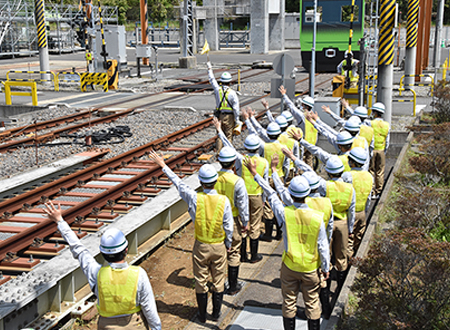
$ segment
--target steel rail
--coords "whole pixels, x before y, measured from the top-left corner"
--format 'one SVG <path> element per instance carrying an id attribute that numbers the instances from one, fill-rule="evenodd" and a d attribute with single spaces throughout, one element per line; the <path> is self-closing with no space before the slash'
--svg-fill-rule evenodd
<path id="1" fill-rule="evenodd" d="M 160 177 L 163 173 L 160 167 L 156 165 L 151 167 L 146 171 L 133 177 L 126 181 L 90 198 L 90 199 L 76 205 L 64 211 L 62 215 L 67 223 L 71 224 L 80 219 L 82 219 L 92 212 L 95 207 L 104 206 L 108 201 L 117 199 L 123 196 L 124 192 L 130 192 L 138 188 L 141 183 L 150 183 L 152 178 Z M 40 223 L 0 243 L 0 261 L 9 253 L 16 253 L 32 244 L 36 237 L 45 238 L 53 233 L 57 230 L 57 226 L 52 220 L 45 220 Z M 216 137 L 213 137 L 179 154 L 166 160 L 166 165 L 172 168 L 190 161 L 196 158 L 195 152 L 209 148 L 215 145 Z M 146 147 L 149 149 L 152 147 Z"/>
<path id="2" fill-rule="evenodd" d="M 85 112 L 75 113 L 41 122 L 37 122 L 36 124 L 31 124 L 24 126 L 13 128 L 0 132 L 0 140 L 4 139 L 9 138 L 18 134 L 18 133 L 25 134 L 33 132 L 37 129 L 40 130 L 56 126 L 69 122 L 79 120 L 90 116 L 94 111 L 83 111 Z"/>

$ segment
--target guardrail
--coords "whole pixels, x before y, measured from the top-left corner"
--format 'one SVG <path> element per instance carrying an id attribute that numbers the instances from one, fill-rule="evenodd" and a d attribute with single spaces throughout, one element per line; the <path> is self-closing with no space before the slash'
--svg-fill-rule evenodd
<path id="1" fill-rule="evenodd" d="M 59 91 L 59 86 L 58 79 L 54 72 L 50 71 L 21 71 L 9 70 L 6 75 L 7 81 L 26 82 L 53 82 L 54 87 L 55 91 Z M 10 74 L 40 74 L 41 78 L 40 79 L 28 78 L 10 78 Z M 43 80 L 42 75 L 50 75 L 54 78 L 52 79 L 44 79 Z"/>
<path id="2" fill-rule="evenodd" d="M 400 93 L 400 97 L 402 91 L 405 90 L 404 86 L 410 87 L 415 86 L 425 87 L 430 86 L 430 95 L 433 96 L 434 88 L 434 77 L 428 74 L 419 74 L 421 75 L 412 74 L 410 75 L 403 75 L 400 79 L 400 87 L 399 89 Z M 431 79 L 431 83 L 416 82 L 412 84 L 405 84 L 404 85 L 403 80 L 406 77 L 428 77 Z"/>
<path id="3" fill-rule="evenodd" d="M 412 89 L 404 89 L 401 88 L 397 89 L 393 89 L 393 91 L 399 91 L 399 95 L 401 96 L 401 92 L 404 91 L 412 92 L 413 96 L 413 99 L 392 99 L 392 102 L 395 103 L 405 103 L 412 102 L 413 104 L 413 108 L 412 115 L 415 116 L 416 114 L 416 92 Z"/>
<path id="4" fill-rule="evenodd" d="M 12 105 L 12 95 L 19 96 L 31 96 L 32 98 L 32 103 L 33 107 L 38 105 L 37 91 L 36 82 L 26 81 L 5 81 L 7 82 L 2 82 L 4 85 L 5 95 L 5 99 L 6 105 Z M 19 91 L 11 91 L 11 86 L 31 87 L 31 92 Z"/>

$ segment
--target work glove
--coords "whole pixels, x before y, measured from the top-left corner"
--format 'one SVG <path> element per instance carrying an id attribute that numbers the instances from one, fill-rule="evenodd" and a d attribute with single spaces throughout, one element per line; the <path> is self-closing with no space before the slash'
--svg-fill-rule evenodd
<path id="1" fill-rule="evenodd" d="M 209 61 L 205 64 L 207 65 L 207 69 L 210 70 L 212 69 L 212 66 L 210 62 Z"/>

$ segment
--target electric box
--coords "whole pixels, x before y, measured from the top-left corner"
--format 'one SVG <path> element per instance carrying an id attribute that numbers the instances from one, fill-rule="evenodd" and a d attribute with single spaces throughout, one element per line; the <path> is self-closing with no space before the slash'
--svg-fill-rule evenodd
<path id="1" fill-rule="evenodd" d="M 341 107 L 340 100 L 342 98 L 336 97 L 319 97 L 321 98 L 316 98 L 314 104 L 314 111 L 317 112 L 321 120 L 333 128 L 335 127 L 337 123 L 330 115 L 326 113 L 322 110 L 322 106 L 326 106 L 330 107 L 331 111 L 339 116 Z"/>
<path id="2" fill-rule="evenodd" d="M 127 68 L 126 41 L 126 35 L 125 26 L 121 25 L 103 25 L 105 43 L 106 47 L 107 59 L 113 59 L 117 60 L 119 71 L 121 71 Z M 97 27 L 96 36 L 96 61 L 99 68 L 103 68 L 104 57 L 99 54 L 102 52 L 102 38 L 101 31 L 99 27 Z"/>

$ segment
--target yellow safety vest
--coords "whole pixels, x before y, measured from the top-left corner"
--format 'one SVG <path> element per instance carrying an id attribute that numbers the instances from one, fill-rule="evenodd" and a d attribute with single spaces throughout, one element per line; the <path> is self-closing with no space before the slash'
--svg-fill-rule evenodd
<path id="1" fill-rule="evenodd" d="M 221 103 L 218 110 L 222 111 L 223 110 L 227 110 L 227 112 L 234 110 L 230 106 L 228 100 L 230 89 L 227 88 L 225 91 L 225 96 L 223 96 L 223 88 L 220 88 L 219 91 L 219 96 Z"/>
<path id="2" fill-rule="evenodd" d="M 356 147 L 360 147 L 364 149 L 365 149 L 365 145 L 366 139 L 364 137 L 360 136 L 355 136 L 355 137 L 352 144 L 351 149 L 352 149 Z"/>
<path id="3" fill-rule="evenodd" d="M 374 149 L 377 150 L 384 150 L 386 145 L 386 141 L 390 126 L 389 127 L 389 123 L 383 120 L 372 120 L 371 123 L 372 127 L 374 131 Z"/>
<path id="4" fill-rule="evenodd" d="M 234 195 L 236 182 L 241 178 L 233 173 L 231 173 L 222 171 L 218 171 L 218 179 L 216 184 L 214 188 L 219 194 L 224 195 L 229 199 L 232 209 L 233 217 L 236 217 L 240 214 L 237 208 L 234 204 Z"/>
<path id="5" fill-rule="evenodd" d="M 285 214 L 286 235 L 288 242 L 288 250 L 283 252 L 282 259 L 286 266 L 290 269 L 297 272 L 308 273 L 315 271 L 320 267 L 320 258 L 318 248 L 318 238 L 320 227 L 323 222 L 324 213 L 311 209 L 298 209 L 293 206 L 289 206 L 284 208 Z"/>
<path id="6" fill-rule="evenodd" d="M 347 172 L 351 171 L 351 169 L 348 162 L 348 154 L 346 154 L 338 156 L 341 160 L 343 164 L 344 168 L 344 171 L 342 172 Z"/>
<path id="7" fill-rule="evenodd" d="M 373 184 L 373 180 L 372 176 L 369 172 L 365 171 L 359 171 L 353 170 L 349 172 L 351 173 L 353 186 L 355 190 L 356 195 L 355 197 L 356 201 L 355 212 L 361 212 L 365 210 L 367 200 L 372 189 Z"/>
<path id="8" fill-rule="evenodd" d="M 370 146 L 371 142 L 372 142 L 374 134 L 374 132 L 373 128 L 367 125 L 361 125 L 359 135 L 364 138 L 365 138 L 369 146 Z"/>
<path id="9" fill-rule="evenodd" d="M 291 138 L 286 134 L 282 133 L 284 134 L 279 135 L 278 140 L 281 144 L 285 146 L 291 151 L 293 151 L 295 142 L 295 140 Z M 291 160 L 290 163 L 290 168 L 294 168 L 294 164 Z"/>
<path id="10" fill-rule="evenodd" d="M 197 199 L 195 223 L 195 239 L 203 243 L 212 244 L 222 243 L 225 239 L 226 236 L 223 227 L 223 216 L 227 197 L 223 195 L 209 195 L 202 192 L 197 193 Z"/>
<path id="11" fill-rule="evenodd" d="M 313 145 L 316 145 L 318 136 L 317 131 L 312 123 L 307 120 L 304 120 L 305 126 L 305 135 L 304 140 Z"/>
<path id="12" fill-rule="evenodd" d="M 325 228 L 327 227 L 331 216 L 333 207 L 331 202 L 329 198 L 321 197 L 307 197 L 305 200 L 306 204 L 312 209 L 323 213 L 324 214 L 324 218 Z"/>
<path id="13" fill-rule="evenodd" d="M 330 200 L 333 206 L 334 217 L 341 220 L 347 220 L 347 211 L 351 205 L 353 194 L 353 186 L 349 183 L 338 181 L 327 181 L 326 186 L 326 195 Z"/>
<path id="14" fill-rule="evenodd" d="M 247 191 L 248 195 L 250 196 L 262 195 L 263 191 L 259 184 L 255 181 L 253 176 L 250 172 L 246 166 L 242 166 L 242 175 Z M 256 161 L 256 172 L 262 177 L 264 177 L 264 173 L 267 165 L 265 159 L 257 155 L 249 157 L 253 163 Z"/>
<path id="15" fill-rule="evenodd" d="M 265 143 L 264 152 L 264 157 L 268 162 L 270 165 L 273 154 L 277 154 L 279 158 L 279 162 L 277 166 L 277 174 L 281 177 L 279 178 L 283 177 L 283 165 L 285 156 L 284 155 L 281 150 L 284 146 L 280 143 L 272 142 L 270 143 Z M 270 166 L 269 167 L 269 176 L 273 175 L 272 174 L 272 170 Z"/>
<path id="16" fill-rule="evenodd" d="M 136 305 L 136 297 L 139 274 L 139 266 L 132 266 L 122 269 L 114 269 L 109 266 L 101 268 L 97 275 L 98 299 L 98 303 L 97 308 L 101 316 L 105 317 L 109 317 L 128 314 L 132 314 L 140 311 L 141 307 Z"/>
<path id="17" fill-rule="evenodd" d="M 352 58 L 351 62 L 352 64 L 352 70 L 350 70 L 349 75 L 350 80 L 352 81 L 356 81 L 358 80 L 358 76 L 353 76 L 353 67 L 355 62 Z M 347 70 L 345 70 L 345 68 L 347 64 L 347 59 L 343 60 L 341 70 L 341 75 L 347 77 Z"/>

